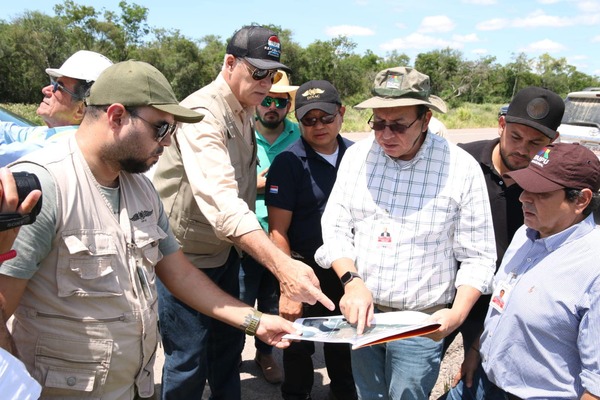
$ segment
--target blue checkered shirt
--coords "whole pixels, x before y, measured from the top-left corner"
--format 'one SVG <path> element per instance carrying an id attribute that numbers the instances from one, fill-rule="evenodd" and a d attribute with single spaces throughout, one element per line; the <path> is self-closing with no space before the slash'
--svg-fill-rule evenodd
<path id="1" fill-rule="evenodd" d="M 490 208 L 485 181 L 478 163 L 466 152 L 444 139 L 429 132 L 418 153 L 408 162 L 388 157 L 373 138 L 364 139 L 347 150 L 339 169 L 337 179 L 322 218 L 324 245 L 318 249 L 315 259 L 323 267 L 328 269 L 333 261 L 345 257 L 353 260 L 376 304 L 407 310 L 422 310 L 436 305 L 452 303 L 456 286 L 469 285 L 484 293 L 489 293 L 495 268 L 496 253 Z"/>

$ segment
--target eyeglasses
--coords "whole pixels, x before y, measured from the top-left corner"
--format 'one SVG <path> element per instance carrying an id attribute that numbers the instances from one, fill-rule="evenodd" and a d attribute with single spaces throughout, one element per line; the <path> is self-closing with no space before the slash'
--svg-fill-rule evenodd
<path id="1" fill-rule="evenodd" d="M 317 121 L 320 121 L 323 125 L 327 125 L 333 123 L 338 113 L 336 112 L 335 114 L 322 116 L 320 117 L 304 117 L 299 121 L 305 126 L 311 127 L 315 125 L 316 125 Z"/>
<path id="2" fill-rule="evenodd" d="M 174 133 L 178 127 L 177 123 L 172 124 L 165 122 L 159 125 L 150 122 L 134 112 L 130 110 L 128 110 L 131 116 L 139 119 L 151 126 L 156 130 L 156 141 L 160 143 L 168 136 Z"/>
<path id="3" fill-rule="evenodd" d="M 389 123 L 389 124 L 384 121 L 373 121 L 373 114 L 368 121 L 368 125 L 375 131 L 383 131 L 387 127 L 394 133 L 404 134 L 412 125 L 422 117 L 422 115 L 418 115 L 414 121 L 408 125 L 401 124 L 396 122 Z"/>
<path id="4" fill-rule="evenodd" d="M 54 93 L 59 89 L 69 94 L 72 98 L 78 100 L 83 98 L 79 95 L 72 91 L 68 89 L 61 83 L 51 78 L 50 80 L 50 84 L 52 87 L 52 92 Z"/>
<path id="5" fill-rule="evenodd" d="M 270 78 L 271 82 L 273 82 L 275 74 L 277 73 L 277 69 L 261 69 L 251 66 L 248 62 L 243 59 L 241 59 L 244 65 L 250 74 L 253 80 L 259 81 L 264 79 L 268 77 Z"/>
<path id="6" fill-rule="evenodd" d="M 266 96 L 263 100 L 261 104 L 261 106 L 268 108 L 269 107 L 274 103 L 275 103 L 275 107 L 279 109 L 284 109 L 287 107 L 288 103 L 288 99 L 286 98 L 275 98 L 268 96 Z"/>

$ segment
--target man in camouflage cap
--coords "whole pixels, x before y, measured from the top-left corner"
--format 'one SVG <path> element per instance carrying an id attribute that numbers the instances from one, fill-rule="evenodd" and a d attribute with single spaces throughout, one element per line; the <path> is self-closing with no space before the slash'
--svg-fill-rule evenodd
<path id="1" fill-rule="evenodd" d="M 377 74 L 372 92 L 373 96 L 356 107 L 374 109 L 369 124 L 374 131 L 373 139 L 360 141 L 348 149 L 341 163 L 335 184 L 322 219 L 324 245 L 318 249 L 315 259 L 324 268 L 333 268 L 344 284 L 344 293 L 339 306 L 349 322 L 356 323 L 359 333 L 372 323 L 374 313 L 408 310 L 424 312 L 442 325 L 431 337 L 419 337 L 377 345 L 352 351 L 353 374 L 360 398 L 427 399 L 437 379 L 442 346 L 441 340 L 460 325 L 479 296 L 489 291 L 495 264 L 495 251 L 489 202 L 482 173 L 474 159 L 461 149 L 429 131 L 428 127 L 433 111 L 446 112 L 446 106 L 442 99 L 431 94 L 429 77 L 408 66 L 383 70 Z"/>

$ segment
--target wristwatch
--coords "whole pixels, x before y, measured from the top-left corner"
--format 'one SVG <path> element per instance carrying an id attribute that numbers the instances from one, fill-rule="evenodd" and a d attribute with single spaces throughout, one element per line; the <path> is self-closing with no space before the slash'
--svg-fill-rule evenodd
<path id="1" fill-rule="evenodd" d="M 343 286 L 344 286 L 350 282 L 355 278 L 362 279 L 362 277 L 356 272 L 348 271 L 341 276 L 340 280 Z"/>
<path id="2" fill-rule="evenodd" d="M 251 336 L 255 336 L 261 319 L 262 313 L 256 310 L 253 310 L 252 314 L 246 315 L 244 323 L 241 327 L 245 329 L 245 334 Z"/>

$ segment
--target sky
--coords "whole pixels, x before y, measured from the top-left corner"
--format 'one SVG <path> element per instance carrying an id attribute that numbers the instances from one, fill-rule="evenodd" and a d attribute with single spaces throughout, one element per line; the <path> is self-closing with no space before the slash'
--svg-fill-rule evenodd
<path id="1" fill-rule="evenodd" d="M 565 58 L 569 64 L 586 74 L 600 76 L 600 0 L 420 0 L 415 1 L 391 0 L 290 0 L 286 1 L 226 0 L 128 0 L 129 5 L 134 3 L 148 7 L 148 23 L 152 28 L 177 29 L 189 39 L 199 39 L 207 35 L 218 35 L 225 41 L 240 27 L 251 23 L 274 24 L 292 32 L 292 39 L 304 47 L 317 40 L 327 41 L 340 35 L 348 36 L 356 45 L 355 53 L 363 55 L 367 49 L 383 57 L 393 50 L 408 55 L 412 65 L 417 54 L 447 48 L 460 51 L 466 60 L 475 60 L 485 56 L 494 56 L 499 64 L 507 64 L 523 51 L 531 59 L 545 53 L 556 59 Z M 27 11 L 39 11 L 54 16 L 53 7 L 59 0 L 37 0 L 15 1 L 5 0 L 0 8 L 3 21 L 9 21 Z M 74 0 L 76 4 L 93 6 L 97 10 L 119 11 L 118 0 Z"/>

